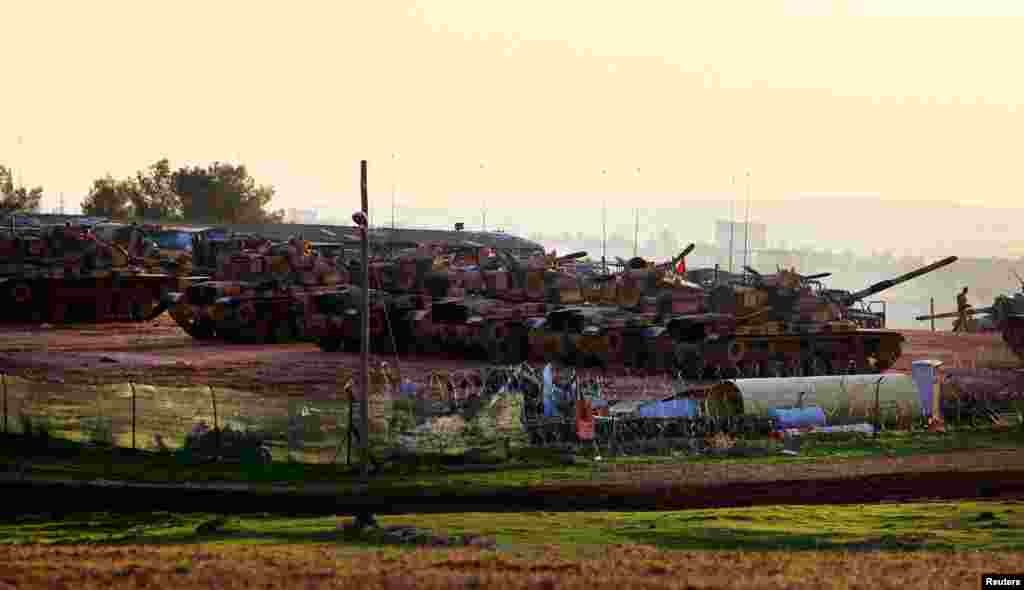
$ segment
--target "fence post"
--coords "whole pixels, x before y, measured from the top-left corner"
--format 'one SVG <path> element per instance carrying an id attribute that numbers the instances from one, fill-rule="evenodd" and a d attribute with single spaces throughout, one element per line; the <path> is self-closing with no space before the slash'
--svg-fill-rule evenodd
<path id="1" fill-rule="evenodd" d="M 881 426 L 880 405 L 880 392 L 879 394 L 880 384 L 884 378 L 883 376 L 876 381 L 875 394 L 875 419 L 876 423 L 875 427 L 874 438 L 878 438 Z"/>
<path id="2" fill-rule="evenodd" d="M 346 466 L 351 466 L 351 455 L 353 435 L 353 422 L 354 394 L 354 383 L 353 387 L 349 389 L 349 400 L 348 423 L 347 429 L 346 458 Z"/>
<path id="3" fill-rule="evenodd" d="M 5 371 L 0 371 L 0 380 L 2 380 L 3 398 L 3 432 L 5 436 L 8 432 L 8 413 L 6 373 Z"/>
<path id="4" fill-rule="evenodd" d="M 212 385 L 207 385 L 210 391 L 214 416 L 214 427 L 215 443 L 218 456 L 219 456 L 221 449 L 220 431 L 218 421 L 216 398 Z"/>
<path id="5" fill-rule="evenodd" d="M 136 394 L 134 384 L 132 380 L 129 380 L 130 389 L 132 394 L 131 399 L 131 427 L 132 449 L 136 451 Z"/>
<path id="6" fill-rule="evenodd" d="M 931 327 L 931 331 L 934 332 L 935 330 L 935 320 L 934 316 L 935 312 L 934 303 L 934 297 L 930 297 L 930 313 L 931 317 L 930 321 Z"/>

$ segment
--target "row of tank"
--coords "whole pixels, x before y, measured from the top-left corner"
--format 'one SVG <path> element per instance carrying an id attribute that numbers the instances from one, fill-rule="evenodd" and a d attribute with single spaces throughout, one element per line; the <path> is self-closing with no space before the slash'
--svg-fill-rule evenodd
<path id="1" fill-rule="evenodd" d="M 605 272 L 601 266 L 580 261 L 586 253 L 521 257 L 468 242 L 458 245 L 425 245 L 370 259 L 368 292 L 362 289 L 359 262 L 317 251 L 311 243 L 297 238 L 281 244 L 249 236 L 197 236 L 193 257 L 210 265 L 211 278 L 165 296 L 161 304 L 187 333 L 198 339 L 220 338 L 230 342 L 277 342 L 295 339 L 314 340 L 324 351 L 359 351 L 362 301 L 369 297 L 371 346 L 378 352 L 475 355 L 503 365 L 529 360 L 560 361 L 568 364 L 674 371 L 691 378 L 734 376 L 784 376 L 886 371 L 899 357 L 904 339 L 900 333 L 882 328 L 883 316 L 868 309 L 867 297 L 952 263 L 954 256 L 855 292 L 825 288 L 819 280 L 829 274 L 806 276 L 784 268 L 768 276 L 748 267 L 742 276 L 713 269 L 685 270 L 685 259 L 693 244 L 672 260 L 657 265 L 638 258 L 623 262 L 617 272 Z"/>
<path id="2" fill-rule="evenodd" d="M 861 372 L 884 371 L 899 357 L 903 336 L 884 328 L 884 316 L 868 308 L 867 297 L 952 263 L 954 256 L 856 292 L 823 288 L 820 280 L 829 274 L 803 276 L 789 269 L 766 276 L 749 267 L 742 276 L 711 269 L 685 270 L 685 258 L 692 246 L 668 263 L 652 264 L 640 259 L 619 262 L 620 271 L 609 274 L 598 265 L 578 261 L 585 253 L 563 256 L 541 255 L 523 259 L 468 242 L 458 245 L 425 245 L 370 260 L 370 320 L 372 343 L 377 351 L 475 354 L 503 364 L 531 360 L 678 370 L 685 374 L 779 375 L 824 374 L 851 369 Z M 170 241 L 190 244 L 173 252 L 151 241 L 153 227 L 124 225 L 113 228 L 52 227 L 0 230 L 0 311 L 9 318 L 38 321 L 151 319 L 169 308 L 173 319 L 196 339 L 259 342 L 312 339 L 324 350 L 358 350 L 362 291 L 358 263 L 344 258 L 340 246 L 294 239 L 285 244 L 222 230 L 181 230 Z M 1014 352 L 1024 355 L 1024 292 L 998 298 L 991 306 L 970 310 L 971 314 L 989 314 Z"/>

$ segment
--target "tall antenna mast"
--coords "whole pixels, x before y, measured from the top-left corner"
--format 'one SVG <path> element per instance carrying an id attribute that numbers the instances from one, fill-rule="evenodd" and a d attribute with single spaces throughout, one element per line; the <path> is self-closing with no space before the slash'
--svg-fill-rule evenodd
<path id="1" fill-rule="evenodd" d="M 635 225 L 634 248 L 634 257 L 638 257 L 638 241 L 639 219 L 639 208 L 635 208 Z"/>
<path id="2" fill-rule="evenodd" d="M 487 208 L 486 195 L 484 195 L 482 199 L 482 231 L 486 233 L 486 220 Z M 484 170 L 487 168 L 487 162 L 482 160 L 479 165 L 482 172 Z"/>
<path id="3" fill-rule="evenodd" d="M 607 236 L 607 200 L 605 196 L 603 201 L 602 216 L 602 265 L 604 274 L 607 274 L 606 252 Z"/>
<path id="4" fill-rule="evenodd" d="M 730 177 L 731 211 L 729 223 L 730 227 L 729 256 L 729 272 L 733 273 L 733 250 L 735 223 L 735 193 L 734 189 L 735 181 L 735 177 L 734 175 Z"/>
<path id="5" fill-rule="evenodd" d="M 751 173 L 749 169 L 745 171 L 746 181 L 746 214 L 744 234 L 745 239 L 744 250 L 744 273 L 746 273 L 746 267 L 748 263 L 749 239 L 749 231 L 750 227 L 749 223 L 750 201 L 750 179 Z"/>
<path id="6" fill-rule="evenodd" d="M 607 274 L 606 249 L 607 238 L 606 225 L 607 201 L 607 196 L 605 195 L 603 202 L 602 218 L 603 224 L 602 256 L 602 264 L 604 273 Z M 601 172 L 602 177 L 606 177 L 608 173 L 607 169 L 602 169 Z"/>
<path id="7" fill-rule="evenodd" d="M 639 222 L 639 206 L 635 210 L 635 224 L 634 247 L 634 258 L 638 256 L 638 244 Z M 640 175 L 640 169 L 638 166 L 634 171 L 634 176 L 639 177 Z"/>
<path id="8" fill-rule="evenodd" d="M 401 155 L 395 151 L 392 155 L 392 160 L 395 165 L 393 169 L 395 172 L 395 179 L 393 179 L 392 196 L 392 215 L 391 230 L 389 240 L 389 250 L 393 255 L 396 226 L 395 216 L 396 212 L 397 175 L 397 162 Z"/>

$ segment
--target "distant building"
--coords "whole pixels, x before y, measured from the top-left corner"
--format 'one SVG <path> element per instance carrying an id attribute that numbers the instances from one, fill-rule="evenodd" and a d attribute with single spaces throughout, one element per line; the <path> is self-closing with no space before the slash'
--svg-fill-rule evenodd
<path id="1" fill-rule="evenodd" d="M 305 224 L 309 225 L 318 223 L 317 222 L 318 215 L 316 210 L 302 210 L 293 208 L 287 210 L 285 220 L 286 223 L 299 224 Z"/>

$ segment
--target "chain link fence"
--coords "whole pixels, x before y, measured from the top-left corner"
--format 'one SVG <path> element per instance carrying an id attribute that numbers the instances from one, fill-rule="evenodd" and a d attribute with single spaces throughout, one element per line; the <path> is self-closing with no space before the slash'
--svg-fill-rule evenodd
<path id="1" fill-rule="evenodd" d="M 131 382 L 100 386 L 39 382 L 2 374 L 3 433 L 41 435 L 90 445 L 184 454 L 200 459 L 213 457 L 322 464 L 357 462 L 359 458 L 360 398 L 349 375 L 339 380 L 334 398 L 276 397 L 239 390 L 205 386 L 165 387 Z M 505 448 L 525 442 L 523 419 L 523 392 L 485 386 L 479 371 L 458 373 L 437 370 L 421 383 L 394 381 L 386 368 L 371 371 L 369 405 L 369 434 L 371 451 L 375 457 L 400 453 L 461 453 L 471 449 Z"/>

